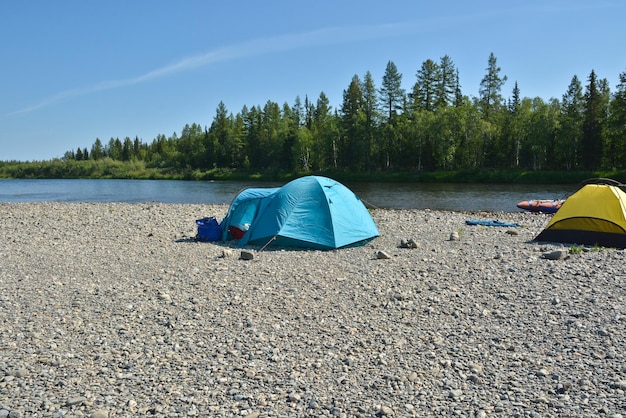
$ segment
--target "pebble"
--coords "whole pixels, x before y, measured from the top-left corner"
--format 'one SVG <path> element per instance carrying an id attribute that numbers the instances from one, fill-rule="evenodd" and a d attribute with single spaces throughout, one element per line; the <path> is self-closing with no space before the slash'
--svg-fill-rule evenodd
<path id="1" fill-rule="evenodd" d="M 254 258 L 254 253 L 247 251 L 243 250 L 245 251 L 241 251 L 240 255 L 240 259 L 245 260 L 253 260 Z"/>
<path id="2" fill-rule="evenodd" d="M 267 247 L 252 262 L 240 262 L 241 248 L 234 242 L 203 243 L 182 238 L 195 236 L 195 220 L 209 216 L 224 217 L 226 205 L 203 205 L 40 202 L 0 205 L 0 255 L 0 418 L 12 417 L 235 416 L 252 418 L 286 416 L 362 417 L 369 416 L 622 416 L 626 402 L 626 324 L 625 251 L 608 249 L 580 251 L 571 257 L 565 245 L 532 242 L 550 217 L 542 214 L 372 209 L 381 236 L 363 246 L 327 252 Z M 514 238 L 495 228 L 465 228 L 465 219 L 495 219 L 522 224 Z M 462 231 L 461 239 L 451 244 L 452 231 Z M 261 248 L 247 246 L 245 251 L 256 257 Z M 553 261 L 543 255 L 559 252 Z"/>
<path id="3" fill-rule="evenodd" d="M 551 260 L 562 260 L 568 258 L 569 258 L 569 252 L 566 250 L 555 250 L 553 251 L 547 252 L 542 256 L 546 259 Z"/>
<path id="4" fill-rule="evenodd" d="M 91 418 L 109 418 L 110 416 L 108 411 L 106 410 L 100 409 L 96 409 L 98 410 L 94 410 L 91 414 Z"/>

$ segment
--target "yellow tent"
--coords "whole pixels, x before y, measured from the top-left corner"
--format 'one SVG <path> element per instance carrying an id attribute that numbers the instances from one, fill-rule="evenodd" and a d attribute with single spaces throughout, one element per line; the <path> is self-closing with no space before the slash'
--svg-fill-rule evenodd
<path id="1" fill-rule="evenodd" d="M 551 220 L 541 233 L 536 237 L 534 241 L 557 242 L 587 245 L 597 245 L 607 247 L 626 248 L 626 193 L 616 185 L 610 184 L 587 184 L 565 200 L 562 206 L 553 216 Z"/>

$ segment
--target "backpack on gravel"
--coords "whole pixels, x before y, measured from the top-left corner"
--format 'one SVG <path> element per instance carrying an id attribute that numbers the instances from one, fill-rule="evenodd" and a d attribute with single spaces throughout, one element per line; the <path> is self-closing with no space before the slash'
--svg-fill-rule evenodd
<path id="1" fill-rule="evenodd" d="M 210 242 L 217 241 L 221 239 L 221 229 L 219 223 L 215 217 L 207 217 L 197 220 L 196 219 L 197 229 L 197 234 L 195 238 L 196 240 L 204 242 Z"/>

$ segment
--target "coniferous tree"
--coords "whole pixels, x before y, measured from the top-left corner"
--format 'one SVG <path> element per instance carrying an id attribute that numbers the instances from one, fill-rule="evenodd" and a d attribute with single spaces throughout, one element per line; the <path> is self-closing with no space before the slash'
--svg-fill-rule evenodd
<path id="1" fill-rule="evenodd" d="M 594 70 L 592 70 L 589 76 L 585 94 L 585 107 L 583 119 L 582 156 L 582 164 L 585 169 L 593 170 L 599 168 L 601 162 L 602 152 L 602 99 L 598 84 L 597 78 Z"/>
<path id="2" fill-rule="evenodd" d="M 214 151 L 214 162 L 217 167 L 230 167 L 234 162 L 234 158 L 236 151 L 230 142 L 230 134 L 228 110 L 222 100 L 218 104 L 214 118 L 209 128 L 209 142 L 210 146 Z M 208 169 L 210 167 L 211 162 L 207 162 Z"/>
<path id="3" fill-rule="evenodd" d="M 308 96 L 305 96 L 304 109 L 304 123 L 306 127 L 310 130 L 312 129 L 313 118 L 314 108 L 313 104 L 309 101 Z"/>
<path id="4" fill-rule="evenodd" d="M 501 68 L 497 66 L 497 61 L 495 56 L 492 51 L 489 57 L 488 62 L 487 73 L 483 79 L 481 80 L 479 92 L 479 103 L 485 119 L 489 120 L 492 115 L 501 108 L 503 100 L 501 94 L 501 90 L 508 77 L 500 75 Z"/>
<path id="5" fill-rule="evenodd" d="M 496 167 L 502 163 L 506 146 L 501 137 L 501 124 L 500 117 L 504 114 L 500 111 L 503 109 L 503 99 L 501 95 L 501 90 L 507 79 L 506 75 L 502 77 L 500 75 L 501 68 L 497 66 L 497 61 L 493 52 L 489 55 L 487 73 L 481 81 L 479 92 L 478 104 L 483 116 L 483 149 L 484 159 L 483 163 L 488 167 Z"/>
<path id="6" fill-rule="evenodd" d="M 63 161 L 76 160 L 76 155 L 74 151 L 72 150 L 70 150 L 65 152 L 63 157 L 62 159 Z"/>
<path id="7" fill-rule="evenodd" d="M 104 157 L 104 149 L 101 140 L 97 137 L 91 149 L 90 158 L 93 160 L 98 160 Z"/>
<path id="8" fill-rule="evenodd" d="M 398 70 L 395 64 L 391 61 L 389 61 L 382 79 L 381 87 L 379 91 L 381 106 L 385 111 L 388 121 L 391 121 L 396 114 L 402 109 L 404 101 L 404 91 L 401 86 L 402 80 L 402 75 Z"/>
<path id="9" fill-rule="evenodd" d="M 260 144 L 263 150 L 264 160 L 263 168 L 267 170 L 278 170 L 280 166 L 280 157 L 283 147 L 283 137 L 279 134 L 281 127 L 281 119 L 282 117 L 280 107 L 278 103 L 268 100 L 263 108 L 262 113 L 260 136 Z"/>
<path id="10" fill-rule="evenodd" d="M 524 135 L 525 128 L 519 111 L 521 104 L 520 89 L 516 81 L 512 93 L 512 97 L 509 101 L 508 106 L 508 111 L 504 119 L 502 136 L 504 145 L 503 149 L 501 166 L 506 167 L 510 166 L 515 167 L 519 167 L 520 161 L 520 154 L 522 142 Z"/>
<path id="11" fill-rule="evenodd" d="M 571 80 L 566 93 L 562 96 L 559 123 L 559 128 L 556 135 L 555 152 L 555 157 L 558 168 L 573 169 L 581 164 L 581 152 L 583 128 L 582 128 L 584 109 L 584 97 L 582 84 L 575 74 Z"/>
<path id="12" fill-rule="evenodd" d="M 607 130 L 608 130 L 609 118 L 609 107 L 611 99 L 611 95 L 608 80 L 604 78 L 598 81 L 598 88 L 600 95 L 600 108 L 599 115 L 600 113 L 601 137 L 601 146 L 602 154 L 600 157 L 600 161 L 599 168 L 606 168 L 610 167 L 609 162 L 612 157 L 611 153 Z"/>
<path id="13" fill-rule="evenodd" d="M 439 67 L 439 75 L 435 105 L 438 108 L 446 107 L 454 104 L 455 98 L 457 78 L 456 70 L 453 61 L 448 55 L 444 55 L 440 60 Z"/>
<path id="14" fill-rule="evenodd" d="M 519 89 L 517 81 L 516 80 L 512 93 L 512 99 L 509 106 L 509 111 L 513 112 L 511 113 L 516 113 L 517 110 L 520 104 L 521 99 L 520 96 L 520 89 Z"/>
<path id="15" fill-rule="evenodd" d="M 125 137 L 125 138 L 122 145 L 122 150 L 121 159 L 124 161 L 130 161 L 132 156 L 132 143 L 129 137 Z"/>
<path id="16" fill-rule="evenodd" d="M 107 153 L 110 158 L 114 160 L 121 160 L 122 158 L 122 142 L 118 139 L 120 138 L 111 138 L 107 146 Z"/>
<path id="17" fill-rule="evenodd" d="M 384 166 L 387 170 L 393 165 L 391 159 L 397 147 L 397 132 L 395 128 L 394 120 L 399 111 L 403 109 L 405 101 L 405 93 L 401 86 L 402 76 L 393 62 L 389 61 L 386 68 L 379 91 L 379 95 L 381 103 L 381 108 L 383 108 L 387 118 L 384 128 L 383 136 L 384 140 L 382 144 L 384 162 Z"/>
<path id="18" fill-rule="evenodd" d="M 366 170 L 370 171 L 372 168 L 372 155 L 376 152 L 373 148 L 375 147 L 375 141 L 374 139 L 377 135 L 379 119 L 379 114 L 377 106 L 377 92 L 373 78 L 370 72 L 368 70 L 364 76 L 362 85 L 363 101 L 363 108 L 365 119 L 364 123 L 365 147 L 365 164 Z"/>
<path id="19" fill-rule="evenodd" d="M 140 159 L 141 149 L 141 142 L 137 135 L 133 141 L 133 158 Z"/>
<path id="20" fill-rule="evenodd" d="M 438 104 L 445 100 L 445 95 L 443 95 L 441 79 L 441 71 L 439 65 L 432 60 L 428 59 L 422 63 L 420 70 L 416 73 L 417 81 L 415 82 L 411 96 L 412 106 L 413 109 L 430 111 L 434 111 Z"/>
<path id="21" fill-rule="evenodd" d="M 337 147 L 338 133 L 332 117 L 332 109 L 327 96 L 322 91 L 317 100 L 316 105 L 313 110 L 313 136 L 316 142 L 316 152 L 318 167 L 323 170 L 332 169 L 336 169 L 338 153 Z"/>
<path id="22" fill-rule="evenodd" d="M 463 97 L 460 81 L 459 71 L 457 68 L 455 78 L 455 85 L 454 102 L 454 106 L 457 107 L 464 105 L 464 95 Z"/>
<path id="23" fill-rule="evenodd" d="M 286 101 L 283 105 L 281 123 L 279 129 L 280 142 L 282 143 L 282 149 L 280 153 L 279 168 L 282 170 L 290 171 L 293 158 L 292 154 L 297 135 L 297 131 L 299 128 L 299 116 L 293 112 L 293 109 Z"/>
<path id="24" fill-rule="evenodd" d="M 340 150 L 340 158 L 343 166 L 351 170 L 362 170 L 366 159 L 364 154 L 366 149 L 365 144 L 364 123 L 365 119 L 363 94 L 361 88 L 362 84 L 358 75 L 354 75 L 347 90 L 344 89 L 342 105 L 340 110 L 342 138 Z"/>
<path id="25" fill-rule="evenodd" d="M 608 168 L 612 169 L 626 166 L 626 72 L 622 72 L 619 76 L 619 82 L 610 103 L 610 108 L 608 125 L 607 130 L 607 159 L 606 164 Z"/>
<path id="26" fill-rule="evenodd" d="M 229 137 L 228 148 L 231 157 L 230 162 L 232 168 L 237 168 L 246 167 L 247 165 L 246 161 L 249 161 L 246 151 L 244 140 L 245 134 L 245 129 L 244 120 L 241 114 L 239 113 L 236 115 L 230 117 L 230 133 Z"/>
<path id="27" fill-rule="evenodd" d="M 293 117 L 297 124 L 298 129 L 299 128 L 303 125 L 304 121 L 304 109 L 301 100 L 299 96 L 296 96 L 295 101 L 294 99 L 294 104 L 291 111 L 293 115 Z"/>

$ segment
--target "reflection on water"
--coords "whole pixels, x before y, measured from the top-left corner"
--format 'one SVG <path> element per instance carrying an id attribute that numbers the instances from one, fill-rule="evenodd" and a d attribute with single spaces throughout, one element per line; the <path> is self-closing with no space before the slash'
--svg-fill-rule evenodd
<path id="1" fill-rule="evenodd" d="M 531 199 L 547 199 L 564 198 L 573 192 L 570 185 L 513 185 L 428 183 L 363 183 L 351 185 L 352 190 L 360 196 L 367 203 L 377 207 L 403 209 L 407 208 L 464 211 L 493 211 L 516 212 L 520 210 L 515 206 L 519 201 Z"/>
<path id="2" fill-rule="evenodd" d="M 219 181 L 212 182 L 159 180 L 41 180 L 5 179 L 0 181 L 0 202 L 27 202 L 50 201 L 73 202 L 127 202 L 131 203 L 150 202 L 177 203 L 228 204 L 245 187 L 273 187 L 280 186 L 284 183 L 266 182 Z M 574 185 L 515 185 L 395 183 L 373 183 L 345 183 L 369 206 L 382 208 L 405 209 L 423 209 L 465 211 L 491 211 L 518 212 L 517 202 L 530 199 L 546 199 L 565 198 L 576 190 Z"/>

